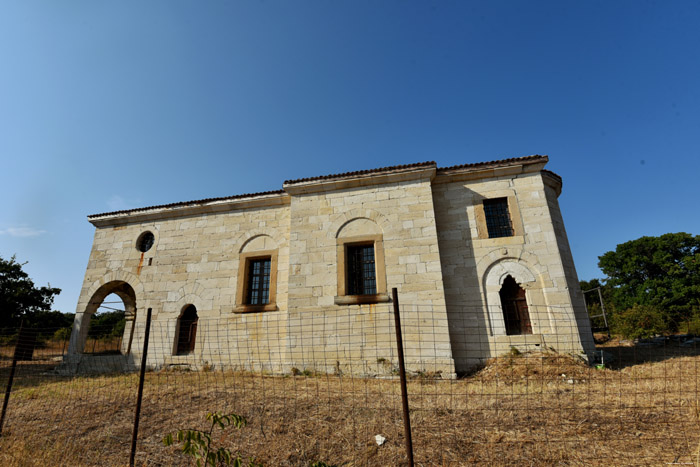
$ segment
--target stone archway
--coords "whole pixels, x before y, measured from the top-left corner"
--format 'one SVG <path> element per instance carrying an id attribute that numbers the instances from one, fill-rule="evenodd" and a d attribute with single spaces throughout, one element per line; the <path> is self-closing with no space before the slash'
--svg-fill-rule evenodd
<path id="1" fill-rule="evenodd" d="M 73 354 L 78 354 L 83 353 L 85 344 L 87 337 L 90 324 L 90 319 L 100 306 L 107 296 L 114 294 L 118 296 L 124 304 L 126 316 L 136 317 L 136 294 L 133 287 L 129 283 L 119 280 L 113 280 L 102 285 L 93 293 L 83 311 L 76 314 L 73 330 L 71 336 L 68 353 Z M 129 331 L 128 325 L 125 332 Z"/>
<path id="2" fill-rule="evenodd" d="M 506 258 L 492 264 L 487 270 L 483 278 L 483 284 L 485 295 L 489 327 L 491 336 L 503 336 L 508 335 L 501 293 L 503 289 L 506 279 L 510 278 L 522 292 L 520 292 L 520 298 L 527 301 L 525 303 L 532 303 L 532 298 L 527 296 L 536 284 L 537 280 L 528 267 L 518 260 L 513 258 Z M 528 333 L 533 333 L 532 326 L 530 326 Z"/>

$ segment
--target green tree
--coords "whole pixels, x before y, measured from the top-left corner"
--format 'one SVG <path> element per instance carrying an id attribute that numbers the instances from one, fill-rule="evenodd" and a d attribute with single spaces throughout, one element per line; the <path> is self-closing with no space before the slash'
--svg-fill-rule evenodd
<path id="1" fill-rule="evenodd" d="M 0 331 L 5 333 L 18 327 L 23 319 L 30 320 L 47 312 L 52 319 L 56 317 L 51 314 L 51 308 L 55 295 L 59 294 L 61 290 L 57 288 L 48 287 L 37 287 L 22 268 L 27 263 L 18 263 L 13 255 L 8 261 L 0 257 Z"/>
<path id="2" fill-rule="evenodd" d="M 693 236 L 687 233 L 670 233 L 655 237 L 643 237 L 617 245 L 615 251 L 610 251 L 599 257 L 599 267 L 608 277 L 606 285 L 611 287 L 611 297 L 617 310 L 629 310 L 636 305 L 650 306 L 661 313 L 668 331 L 676 331 L 700 312 L 700 236 Z"/>

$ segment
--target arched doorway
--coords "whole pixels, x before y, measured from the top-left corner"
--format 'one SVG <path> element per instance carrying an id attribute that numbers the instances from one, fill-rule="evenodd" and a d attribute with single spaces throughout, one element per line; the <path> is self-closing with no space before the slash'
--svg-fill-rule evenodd
<path id="1" fill-rule="evenodd" d="M 511 335 L 532 334 L 532 329 L 526 297 L 525 290 L 521 288 L 512 276 L 508 275 L 504 280 L 500 292 L 499 291 L 503 311 L 506 331 L 506 335 Z"/>
<path id="2" fill-rule="evenodd" d="M 126 307 L 122 298 L 117 293 L 111 293 L 100 304 L 94 314 L 90 315 L 87 339 L 83 349 L 83 353 L 96 354 L 119 354 L 122 348 L 122 341 L 124 334 L 126 323 Z"/>
<path id="3" fill-rule="evenodd" d="M 136 313 L 136 295 L 132 286 L 126 282 L 122 281 L 111 281 L 102 285 L 93 295 L 90 299 L 84 311 L 77 314 L 74 327 L 71 338 L 69 353 L 77 353 L 92 352 L 95 347 L 91 344 L 86 349 L 86 342 L 88 338 L 92 317 L 99 311 L 110 311 L 109 307 L 124 312 L 125 317 L 130 320 L 134 320 Z M 131 323 L 127 323 L 125 335 L 131 330 Z M 122 350 L 127 346 L 123 339 L 119 344 Z M 115 301 L 121 301 L 121 303 L 106 303 Z M 93 329 L 93 334 L 95 334 L 96 329 Z"/>
<path id="4" fill-rule="evenodd" d="M 192 353 L 195 348 L 196 335 L 198 318 L 196 307 L 190 304 L 191 305 L 186 306 L 178 320 L 177 331 L 176 355 L 186 355 Z"/>

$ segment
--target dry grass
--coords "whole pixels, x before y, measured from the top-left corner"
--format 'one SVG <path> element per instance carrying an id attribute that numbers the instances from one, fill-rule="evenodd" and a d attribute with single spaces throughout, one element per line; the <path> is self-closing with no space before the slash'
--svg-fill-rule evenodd
<path id="1" fill-rule="evenodd" d="M 498 358 L 467 378 L 450 381 L 416 377 L 409 384 L 415 458 L 419 465 L 459 465 L 477 463 L 488 465 L 656 465 L 698 462 L 700 355 L 686 351 L 636 364 L 619 360 L 616 369 L 597 370 L 569 357 L 547 352 Z M 185 465 L 188 461 L 175 449 L 162 446 L 163 435 L 178 428 L 203 427 L 205 413 L 214 410 L 244 414 L 250 424 L 241 430 L 228 430 L 218 441 L 267 465 L 308 465 L 315 460 L 340 465 L 405 465 L 399 380 L 370 379 L 347 376 L 275 376 L 236 372 L 206 372 L 160 371 L 147 374 L 142 412 L 137 460 L 138 465 Z M 0 444 L 1 465 L 126 465 L 128 461 L 137 385 L 137 375 L 62 378 L 21 367 Z M 388 439 L 381 447 L 373 439 L 379 433 Z"/>

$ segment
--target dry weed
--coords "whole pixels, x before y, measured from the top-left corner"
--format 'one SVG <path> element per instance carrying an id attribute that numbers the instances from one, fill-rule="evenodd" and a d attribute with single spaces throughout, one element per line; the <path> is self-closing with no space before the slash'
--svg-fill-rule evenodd
<path id="1" fill-rule="evenodd" d="M 488 362 L 482 370 L 460 380 L 410 378 L 409 387 L 415 458 L 420 465 L 656 465 L 697 462 L 700 455 L 699 355 L 677 356 L 639 364 L 620 363 L 618 369 L 597 370 L 574 358 L 545 352 L 499 358 Z M 199 428 L 207 411 L 233 412 L 245 416 L 250 423 L 245 429 L 225 431 L 217 441 L 269 465 L 306 465 L 317 460 L 339 465 L 405 465 L 405 457 L 399 382 L 395 379 L 368 379 L 348 375 L 276 376 L 231 371 L 185 372 L 161 371 L 147 373 L 140 427 L 137 461 L 138 465 L 184 465 L 188 462 L 173 447 L 167 448 L 160 442 L 165 434 L 180 428 Z M 122 375 L 64 378 L 53 375 L 19 372 L 0 446 L 1 465 L 124 465 L 128 459 L 137 383 L 137 375 Z M 381 433 L 388 441 L 379 447 L 373 437 Z"/>

